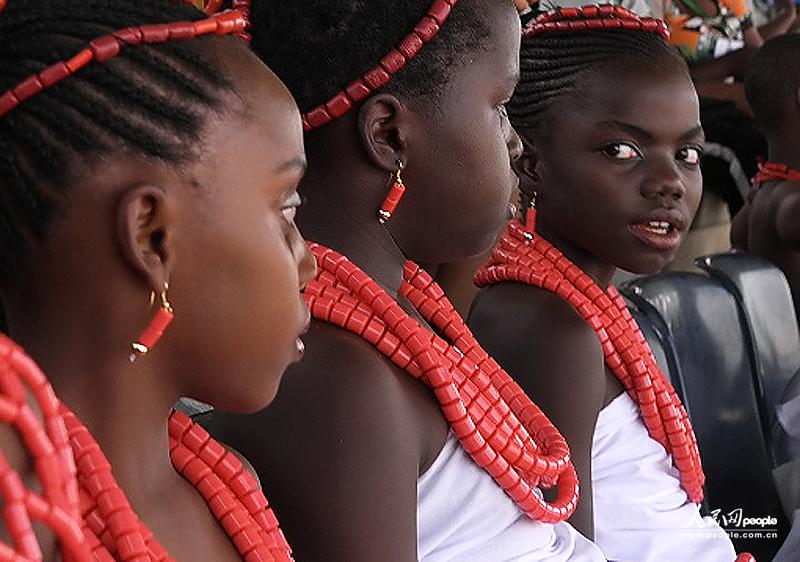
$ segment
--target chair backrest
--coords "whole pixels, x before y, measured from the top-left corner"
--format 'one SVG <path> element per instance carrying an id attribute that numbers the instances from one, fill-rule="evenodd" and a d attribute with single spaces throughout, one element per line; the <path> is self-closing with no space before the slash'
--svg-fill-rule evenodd
<path id="1" fill-rule="evenodd" d="M 741 508 L 744 517 L 776 517 L 779 540 L 732 536 L 737 549 L 751 552 L 761 559 L 771 559 L 789 528 L 771 474 L 772 465 L 753 385 L 752 360 L 734 297 L 718 282 L 702 274 L 673 272 L 635 280 L 623 288 L 623 292 L 652 323 L 666 330 L 661 336 L 667 343 L 663 348 L 673 366 L 672 373 L 677 376 L 683 400 L 695 430 L 707 479 L 705 490 L 708 506 L 724 515 Z"/>
<path id="2" fill-rule="evenodd" d="M 744 326 L 752 345 L 756 378 L 756 388 L 763 417 L 770 428 L 775 420 L 775 410 L 793 376 L 800 367 L 800 337 L 790 288 L 782 271 L 765 259 L 741 252 L 730 252 L 698 258 L 697 265 L 721 282 L 734 297 L 744 320 Z"/>

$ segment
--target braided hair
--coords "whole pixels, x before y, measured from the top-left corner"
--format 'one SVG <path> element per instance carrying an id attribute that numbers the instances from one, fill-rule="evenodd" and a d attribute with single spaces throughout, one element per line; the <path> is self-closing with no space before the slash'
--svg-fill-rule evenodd
<path id="1" fill-rule="evenodd" d="M 666 40 L 667 32 L 662 22 L 651 18 L 641 18 L 619 6 L 604 5 L 561 9 L 541 15 L 528 23 L 523 31 L 520 66 L 521 79 L 507 108 L 512 125 L 520 132 L 532 132 L 540 127 L 541 118 L 549 108 L 579 88 L 582 80 L 589 72 L 602 66 L 635 65 L 652 68 L 677 68 L 688 76 L 688 68 L 680 55 Z"/>
<path id="2" fill-rule="evenodd" d="M 484 8 L 475 0 L 395 0 L 391 2 L 378 2 L 370 0 L 321 0 L 313 3 L 313 10 L 309 10 L 308 5 L 290 0 L 251 0 L 250 25 L 251 44 L 254 51 L 289 88 L 304 115 L 323 105 L 372 69 L 389 68 L 388 55 L 394 51 L 406 52 L 401 46 L 409 37 L 418 43 L 413 34 L 424 39 L 424 46 L 418 46 L 411 56 L 405 56 L 400 69 L 392 73 L 388 80 L 374 88 L 410 98 L 421 97 L 435 98 L 435 93 L 448 81 L 454 67 L 484 45 L 491 33 L 482 16 Z M 363 100 L 357 94 L 351 105 Z M 306 124 L 306 130 L 319 126 Z"/>
<path id="3" fill-rule="evenodd" d="M 129 45 L 108 61 L 91 63 L 12 108 L 0 112 L 0 288 L 7 286 L 13 275 L 30 265 L 26 259 L 33 246 L 41 241 L 68 197 L 81 164 L 114 151 L 125 151 L 177 165 L 185 164 L 199 149 L 197 145 L 208 113 L 221 109 L 223 98 L 232 88 L 208 43 L 217 39 L 171 41 L 158 37 L 153 45 Z M 0 14 L 0 95 L 6 91 L 5 102 L 20 88 L 21 81 L 82 52 L 93 40 L 121 29 L 149 25 L 153 34 L 160 34 L 155 24 L 202 21 L 208 16 L 186 4 L 156 0 L 58 0 L 10 0 Z"/>

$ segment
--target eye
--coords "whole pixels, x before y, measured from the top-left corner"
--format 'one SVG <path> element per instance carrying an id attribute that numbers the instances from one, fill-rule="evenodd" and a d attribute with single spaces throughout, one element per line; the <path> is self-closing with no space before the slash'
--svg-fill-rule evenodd
<path id="1" fill-rule="evenodd" d="M 633 144 L 618 142 L 616 143 L 612 143 L 602 147 L 601 152 L 606 156 L 613 159 L 624 161 L 641 158 L 641 153 Z"/>
<path id="2" fill-rule="evenodd" d="M 702 148 L 698 146 L 687 146 L 680 149 L 679 150 L 676 155 L 677 159 L 682 161 L 688 165 L 698 165 L 703 154 Z"/>
<path id="3" fill-rule="evenodd" d="M 500 115 L 504 120 L 508 120 L 508 114 L 506 106 L 506 102 L 505 102 L 497 106 L 497 110 Z"/>
<path id="4" fill-rule="evenodd" d="M 297 191 L 294 191 L 286 200 L 281 209 L 281 213 L 288 222 L 293 222 L 295 218 L 297 210 L 301 205 L 302 201 L 301 197 Z"/>

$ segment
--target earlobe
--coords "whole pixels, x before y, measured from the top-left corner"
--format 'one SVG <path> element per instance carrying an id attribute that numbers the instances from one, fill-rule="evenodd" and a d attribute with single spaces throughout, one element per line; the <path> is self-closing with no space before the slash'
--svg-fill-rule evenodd
<path id="1" fill-rule="evenodd" d="M 390 94 L 379 94 L 367 99 L 360 109 L 358 119 L 358 129 L 362 144 L 370 160 L 376 165 L 389 172 L 395 171 L 397 167 L 397 161 L 406 163 L 406 131 L 407 125 L 406 110 L 398 98 Z"/>
<path id="2" fill-rule="evenodd" d="M 539 172 L 539 166 L 540 160 L 537 149 L 533 143 L 523 135 L 519 135 L 523 148 L 522 155 L 512 162 L 512 167 L 520 180 L 520 187 L 525 190 L 531 192 L 539 190 L 539 185 L 541 181 L 541 176 Z"/>
<path id="3" fill-rule="evenodd" d="M 149 185 L 132 187 L 123 193 L 118 206 L 118 242 L 125 258 L 133 269 L 142 276 L 151 289 L 159 293 L 169 281 L 169 263 L 171 258 L 169 248 L 170 217 L 168 196 L 163 189 Z"/>

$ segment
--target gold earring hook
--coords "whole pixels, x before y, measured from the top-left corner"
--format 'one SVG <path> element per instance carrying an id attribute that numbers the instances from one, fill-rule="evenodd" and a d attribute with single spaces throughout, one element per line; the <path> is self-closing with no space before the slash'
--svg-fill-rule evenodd
<path id="1" fill-rule="evenodd" d="M 168 282 L 165 281 L 163 290 L 159 294 L 160 301 L 161 303 L 161 307 L 171 312 L 174 312 L 172 307 L 168 299 L 168 292 L 169 286 Z M 155 302 L 156 294 L 155 290 L 151 290 L 149 302 L 151 307 Z"/>

